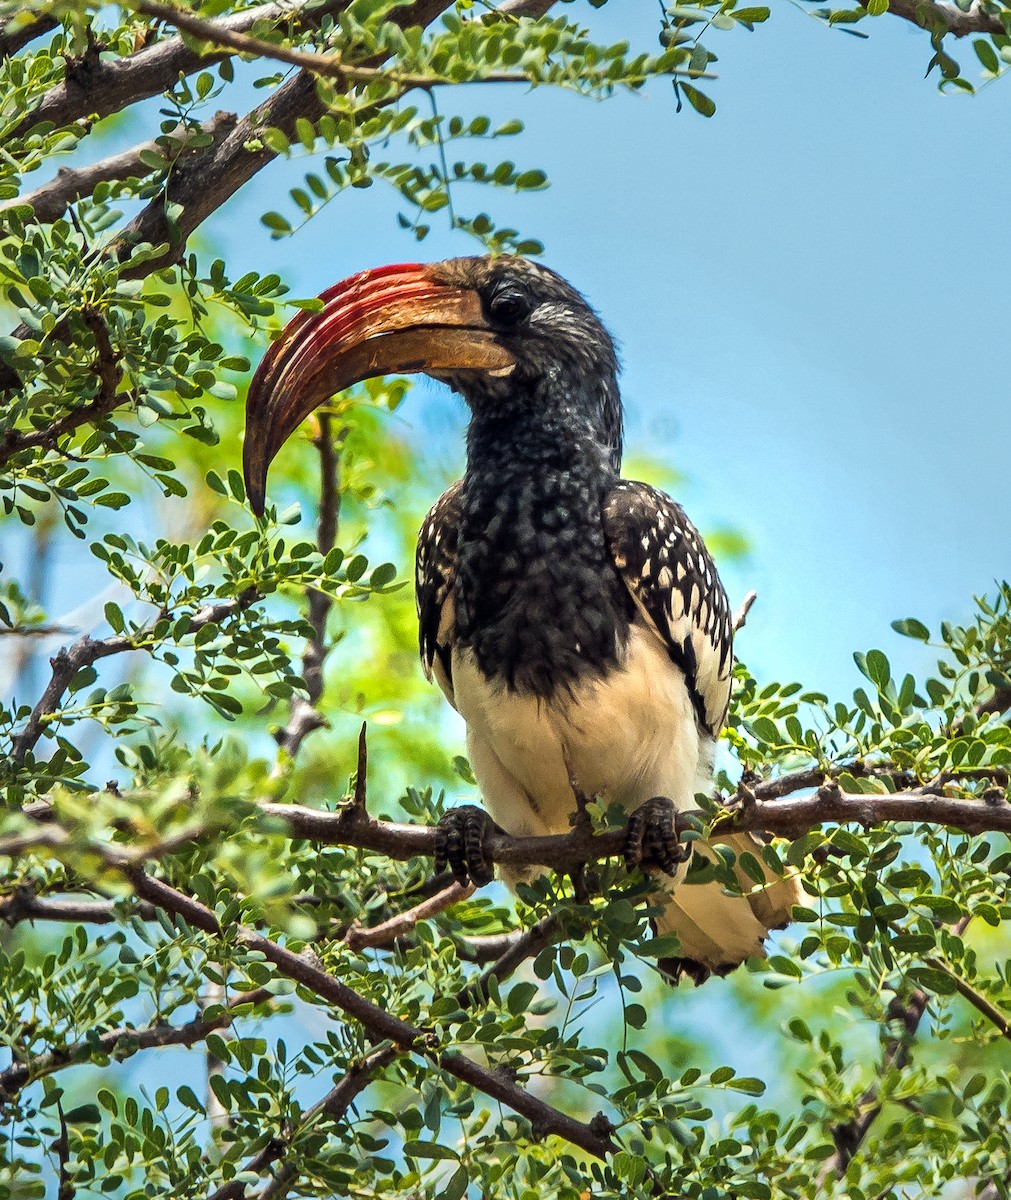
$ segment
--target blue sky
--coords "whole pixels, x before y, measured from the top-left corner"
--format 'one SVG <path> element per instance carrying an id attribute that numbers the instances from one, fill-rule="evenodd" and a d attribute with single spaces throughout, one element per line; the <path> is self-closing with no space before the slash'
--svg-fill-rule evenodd
<path id="1" fill-rule="evenodd" d="M 530 93 L 499 85 L 443 97 L 446 111 L 522 117 L 528 131 L 501 146 L 501 156 L 548 170 L 553 187 L 537 195 L 462 194 L 463 212 L 484 208 L 545 242 L 545 259 L 589 296 L 621 344 L 630 448 L 674 467 L 684 477 L 678 495 L 699 525 L 736 525 L 750 537 L 752 554 L 723 571 L 733 601 L 755 586 L 760 596 L 739 648 L 758 671 L 839 691 L 855 681 L 850 651 L 879 644 L 904 666 L 926 663 L 924 652 L 889 631 L 890 619 L 915 614 L 931 625 L 968 615 L 972 596 L 1009 572 L 1011 415 L 1000 363 L 1005 342 L 1007 247 L 1001 236 L 1008 194 L 1008 89 L 1001 80 L 974 97 L 942 96 L 924 74 L 930 51 L 925 35 L 893 17 L 864 22 L 867 41 L 829 30 L 795 6 L 776 0 L 771 21 L 754 32 L 713 33 L 708 43 L 719 55 L 715 118 L 676 112 L 669 85 L 599 103 L 545 90 Z M 359 268 L 384 262 L 473 252 L 473 243 L 434 218 L 432 234 L 420 246 L 395 228 L 395 200 L 367 190 L 340 197 L 293 238 L 274 243 L 258 221 L 311 164 L 276 163 L 211 221 L 207 232 L 224 239 L 232 271 L 278 269 L 300 294 L 310 294 Z M 404 412 L 450 461 L 462 456 L 463 407 L 424 383 Z M 656 9 L 645 4 L 562 8 L 610 37 L 655 48 Z M 973 78 L 975 55 L 961 42 L 963 68 Z"/>

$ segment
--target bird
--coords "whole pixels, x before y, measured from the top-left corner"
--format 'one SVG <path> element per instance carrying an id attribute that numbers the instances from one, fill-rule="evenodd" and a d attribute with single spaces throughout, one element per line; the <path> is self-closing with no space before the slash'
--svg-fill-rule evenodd
<path id="1" fill-rule="evenodd" d="M 559 834 L 570 830 L 580 795 L 598 797 L 627 811 L 625 863 L 649 869 L 658 881 L 657 934 L 676 934 L 681 952 L 665 960 L 668 976 L 702 981 L 764 954 L 768 932 L 786 925 L 803 892 L 795 879 L 767 871 L 761 885 L 737 869 L 741 886 L 733 895 L 716 880 L 685 885 L 691 854 L 713 859 L 708 843 L 685 838 L 684 814 L 697 808 L 696 795 L 712 791 L 716 745 L 727 714 L 733 675 L 733 624 L 727 596 L 707 546 L 678 503 L 653 486 L 622 477 L 623 417 L 616 346 L 593 308 L 573 286 L 549 267 L 519 256 L 499 255 L 391 265 L 363 271 L 321 293 L 319 310 L 298 313 L 263 357 L 249 388 L 243 458 L 247 492 L 254 512 L 263 515 L 268 465 L 303 419 L 329 397 L 371 376 L 424 372 L 460 393 L 470 410 L 465 474 L 438 499 L 421 526 L 415 560 L 421 665 L 466 723 L 466 746 L 484 804 L 449 809 L 440 821 L 435 868 L 449 866 L 461 882 L 487 883 L 493 875 L 483 845 L 495 827 L 515 836 Z M 724 839 L 736 855 L 761 849 L 755 834 L 735 833 Z"/>

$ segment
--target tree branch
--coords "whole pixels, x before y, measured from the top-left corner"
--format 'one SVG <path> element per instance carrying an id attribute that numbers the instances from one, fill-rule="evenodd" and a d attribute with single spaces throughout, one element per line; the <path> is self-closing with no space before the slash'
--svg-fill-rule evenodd
<path id="1" fill-rule="evenodd" d="M 328 78 L 349 86 L 382 81 L 402 89 L 426 88 L 452 80 L 436 75 L 413 74 L 346 62 L 337 54 L 311 53 L 222 27 L 220 23 L 206 20 L 171 5 L 151 0 L 139 0 L 135 5 L 137 11 L 167 22 L 211 44 L 228 48 L 238 53 L 278 61 L 304 69 L 316 76 Z M 483 82 L 514 83 L 530 83 L 526 73 L 514 71 L 489 71 L 480 77 Z"/>
<path id="2" fill-rule="evenodd" d="M 147 635 L 143 630 L 130 636 L 115 636 L 98 640 L 86 635 L 67 648 L 61 648 L 51 660 L 52 672 L 49 682 L 27 721 L 24 729 L 12 738 L 10 758 L 15 765 L 21 765 L 28 752 L 33 749 L 41 736 L 49 719 L 58 709 L 63 696 L 74 677 L 81 669 L 109 656 L 142 648 Z M 253 588 L 249 588 L 238 596 L 200 609 L 191 615 L 189 632 L 195 632 L 206 625 L 219 623 L 231 614 L 242 611 L 257 599 L 259 593 Z"/>
<path id="3" fill-rule="evenodd" d="M 975 34 L 1002 35 L 1008 33 L 999 17 L 988 12 L 980 0 L 974 0 L 965 12 L 954 4 L 938 2 L 934 0 L 889 0 L 888 12 L 930 31 L 938 29 L 956 38 L 961 38 Z"/>
<path id="4" fill-rule="evenodd" d="M 28 18 L 18 15 L 7 20 L 0 28 L 0 60 L 14 55 L 31 42 L 59 26 L 59 21 L 50 15 L 36 15 Z"/>
<path id="5" fill-rule="evenodd" d="M 842 1176 L 883 1108 L 880 1084 L 875 1084 L 864 1091 L 850 1120 L 837 1124 L 831 1131 L 837 1154 L 825 1162 L 818 1176 L 818 1190 L 822 1192 L 832 1175 Z M 902 1027 L 897 1035 L 890 1033 L 886 1035 L 879 1076 L 883 1078 L 892 1069 L 903 1069 L 909 1062 L 915 1038 L 928 1004 L 928 995 L 916 988 L 907 1002 L 901 1001 L 898 995 L 894 996 L 887 1010 L 888 1021 L 898 1021 Z M 961 937 L 971 920 L 971 914 L 960 919 L 952 929 L 955 934 Z M 933 966 L 951 973 L 934 961 Z"/>
<path id="6" fill-rule="evenodd" d="M 221 143 L 192 157 L 175 171 L 164 194 L 152 202 L 127 225 L 111 249 L 124 258 L 133 244 L 142 242 L 169 247 L 161 257 L 148 259 L 136 272 L 127 270 L 127 277 L 144 276 L 178 260 L 190 235 L 205 219 L 277 156 L 275 151 L 264 145 L 252 150 L 248 148 L 266 126 L 274 126 L 293 138 L 297 119 L 304 118 L 314 122 L 326 111 L 311 73 L 303 70 L 241 119 Z M 396 11 L 395 21 L 403 27 L 427 24 L 448 7 L 451 0 L 417 0 L 409 6 Z M 181 205 L 182 211 L 170 222 L 165 205 Z"/>
<path id="7" fill-rule="evenodd" d="M 93 367 L 99 382 L 98 392 L 95 398 L 60 419 L 28 434 L 11 427 L 0 438 L 0 467 L 4 466 L 13 456 L 27 449 L 38 447 L 55 448 L 61 437 L 86 423 L 100 421 L 117 407 L 131 399 L 130 395 L 119 392 L 121 370 L 104 320 L 99 312 L 87 304 L 81 311 L 82 319 L 95 338 L 96 356 Z"/>
<path id="8" fill-rule="evenodd" d="M 137 102 L 159 94 L 172 87 L 179 77 L 213 65 L 232 56 L 229 50 L 206 52 L 195 49 L 179 35 L 159 41 L 124 58 L 108 61 L 96 55 L 67 64 L 65 80 L 55 87 L 5 135 L 11 142 L 24 136 L 38 123 L 49 122 L 59 129 L 81 121 L 101 120 Z M 323 0 L 322 3 L 292 8 L 284 3 L 265 3 L 222 18 L 214 24 L 223 32 L 248 30 L 258 22 L 280 22 L 292 18 L 300 28 L 315 28 L 324 16 L 342 12 L 349 0 Z"/>
<path id="9" fill-rule="evenodd" d="M 86 166 L 61 168 L 54 179 L 31 192 L 0 203 L 0 211 L 20 206 L 31 206 L 37 221 L 50 224 L 62 217 L 70 205 L 82 197 L 90 195 L 100 183 L 147 176 L 154 170 L 143 161 L 145 154 L 174 155 L 174 161 L 179 162 L 183 156 L 195 153 L 204 146 L 192 146 L 194 131 L 192 126 L 180 125 L 162 138 L 150 140 Z M 198 128 L 216 144 L 235 125 L 237 118 L 234 113 L 219 112 L 212 119 L 202 123 Z"/>
<path id="10" fill-rule="evenodd" d="M 475 889 L 472 885 L 463 885 L 455 880 L 450 886 L 409 909 L 399 913 L 378 925 L 365 928 L 355 920 L 345 934 L 343 940 L 353 950 L 387 946 L 412 933 L 420 921 L 428 920 L 472 895 Z"/>
<path id="11" fill-rule="evenodd" d="M 858 1101 L 852 1119 L 833 1126 L 832 1137 L 836 1147 L 836 1154 L 824 1164 L 818 1175 L 818 1192 L 823 1191 L 833 1175 L 841 1177 L 883 1108 L 880 1084 L 875 1084 L 865 1090 Z M 917 989 L 905 1004 L 895 995 L 888 1009 L 888 1020 L 900 1023 L 901 1028 L 898 1034 L 889 1033 L 886 1038 L 878 1075 L 883 1078 L 892 1069 L 901 1070 L 908 1064 L 914 1039 L 928 1002 L 927 994 Z"/>
<path id="12" fill-rule="evenodd" d="M 182 1025 L 160 1023 L 143 1028 L 124 1027 L 18 1062 L 0 1072 L 0 1097 L 11 1100 L 27 1085 L 64 1068 L 104 1057 L 115 1058 L 120 1061 L 142 1050 L 178 1045 L 189 1047 L 205 1039 L 207 1035 L 232 1024 L 237 1008 L 244 1005 L 256 1005 L 274 998 L 268 988 L 260 988 L 234 997 L 223 1011 L 212 1018 L 198 1017 Z"/>
<path id="13" fill-rule="evenodd" d="M 326 626 L 333 603 L 332 597 L 321 591 L 313 589 L 308 592 L 307 617 L 313 631 L 303 654 L 302 664 L 308 699 L 296 695 L 291 700 L 289 720 L 276 737 L 277 742 L 290 758 L 295 758 L 306 736 L 327 724 L 318 706 L 324 687 L 323 670 L 328 652 L 326 640 Z M 315 415 L 316 429 L 313 442 L 320 458 L 320 496 L 317 532 L 317 548 L 324 557 L 335 545 L 340 509 L 339 467 L 340 463 L 339 442 L 334 441 L 329 414 L 322 412 Z"/>
<path id="14" fill-rule="evenodd" d="M 830 781 L 808 797 L 762 800 L 762 784 L 751 790 L 751 800 L 733 806 L 713 824 L 714 837 L 747 830 L 795 839 L 811 829 L 827 823 L 858 823 L 866 827 L 889 822 L 922 822 L 947 826 L 975 834 L 992 831 L 1011 834 L 1011 805 L 1003 798 L 993 800 L 957 799 L 911 791 L 884 795 L 845 793 Z M 403 860 L 418 856 L 435 856 L 436 827 L 379 821 L 353 806 L 334 813 L 297 805 L 265 803 L 260 808 L 265 814 L 284 820 L 295 835 L 321 844 L 349 846 Z M 623 855 L 625 833 L 622 828 L 600 833 L 578 828 L 567 834 L 535 837 L 518 837 L 496 832 L 485 843 L 488 860 L 511 866 L 540 866 L 570 872 L 587 862 Z M 773 795 L 778 781 L 769 781 Z"/>
<path id="15" fill-rule="evenodd" d="M 389 1041 L 406 1050 L 414 1051 L 433 1061 L 437 1067 L 505 1105 L 531 1122 L 535 1139 L 554 1133 L 597 1158 L 604 1158 L 615 1149 L 609 1123 L 602 1116 L 585 1125 L 534 1096 L 499 1073 L 458 1052 L 433 1044 L 431 1037 L 420 1028 L 399 1019 L 373 1003 L 308 959 L 245 927 L 230 927 L 227 934 L 246 948 L 258 952 L 282 974 L 359 1021 L 376 1041 Z M 214 913 L 199 902 L 147 874 L 142 868 L 112 860 L 110 864 L 121 868 L 140 898 L 184 919 L 188 923 L 214 936 L 226 936 Z"/>
<path id="16" fill-rule="evenodd" d="M 1011 1018 L 999 1009 L 985 996 L 938 958 L 930 956 L 923 959 L 928 966 L 940 971 L 950 979 L 958 994 L 990 1022 L 1005 1039 L 1011 1040 Z M 969 918 L 965 918 L 954 928 L 957 933 L 962 933 Z"/>
<path id="17" fill-rule="evenodd" d="M 10 927 L 24 920 L 46 920 L 59 922 L 95 924 L 111 924 L 121 920 L 121 913 L 115 902 L 110 900 L 60 899 L 39 898 L 29 886 L 18 886 L 10 895 L 0 897 L 0 919 Z M 137 902 L 136 914 L 144 920 L 154 919 L 156 910 L 151 906 Z"/>
<path id="18" fill-rule="evenodd" d="M 324 1116 L 336 1121 L 342 1119 L 357 1096 L 400 1054 L 399 1048 L 392 1046 L 376 1051 L 351 1067 L 335 1087 L 307 1111 L 298 1125 L 287 1129 L 281 1136 L 272 1140 L 241 1169 L 244 1175 L 262 1174 L 275 1162 L 282 1158 L 298 1138 Z M 258 1200 L 276 1200 L 286 1194 L 298 1179 L 298 1169 L 290 1163 L 283 1163 L 258 1195 Z M 233 1179 L 215 1190 L 206 1200 L 244 1200 L 247 1195 L 247 1184 Z"/>

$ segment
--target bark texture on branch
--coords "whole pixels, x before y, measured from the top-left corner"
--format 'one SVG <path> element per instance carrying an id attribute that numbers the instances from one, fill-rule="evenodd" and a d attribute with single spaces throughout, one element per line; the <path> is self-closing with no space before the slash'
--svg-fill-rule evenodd
<path id="1" fill-rule="evenodd" d="M 60 168 L 53 180 L 24 195 L 0 202 L 0 210 L 30 205 L 38 222 L 53 223 L 64 215 L 68 207 L 82 197 L 91 195 L 100 183 L 147 176 L 153 169 L 143 162 L 144 155 L 175 153 L 177 168 L 186 155 L 197 153 L 197 148 L 189 144 L 190 130 L 182 126 L 166 135 L 170 143 L 167 147 L 164 140 L 152 139 L 86 166 Z M 235 114 L 220 112 L 198 127 L 217 144 L 238 121 Z"/>
<path id="2" fill-rule="evenodd" d="M 103 61 L 97 53 L 68 64 L 65 81 L 55 87 L 6 134 L 12 140 L 25 136 L 36 124 L 49 121 L 57 128 L 84 121 L 101 120 L 140 101 L 157 95 L 171 87 L 179 77 L 213 65 L 231 56 L 233 52 L 226 49 L 205 52 L 194 48 L 178 34 L 143 48 L 124 58 Z M 260 21 L 276 23 L 285 20 L 295 20 L 302 27 L 315 27 L 324 15 L 338 13 L 347 6 L 348 0 L 327 0 L 308 11 L 282 3 L 267 3 L 217 19 L 222 29 L 244 32 Z"/>
<path id="3" fill-rule="evenodd" d="M 823 824 L 857 823 L 866 827 L 889 822 L 934 823 L 976 834 L 993 831 L 1011 834 L 1011 805 L 1006 800 L 958 799 L 912 791 L 882 795 L 844 793 L 835 783 L 827 783 L 812 795 L 762 800 L 762 785 L 753 788 L 747 802 L 733 806 L 715 825 L 715 836 L 748 830 L 794 839 Z M 417 856 L 435 856 L 436 827 L 375 820 L 355 806 L 335 813 L 282 803 L 266 803 L 261 806 L 265 814 L 285 821 L 294 835 L 322 844 L 351 846 L 402 860 Z M 511 866 L 540 866 L 568 872 L 589 862 L 623 855 L 626 834 L 622 828 L 598 834 L 580 827 L 567 834 L 535 837 L 515 837 L 495 832 L 485 844 L 489 860 Z M 769 789 L 775 796 L 777 780 L 772 780 Z"/>
<path id="4" fill-rule="evenodd" d="M 953 4 L 938 2 L 934 0 L 890 0 L 888 12 L 928 30 L 940 29 L 958 39 L 975 34 L 1001 35 L 1007 32 L 1002 21 L 988 11 L 979 0 L 974 0 L 966 11 Z"/>

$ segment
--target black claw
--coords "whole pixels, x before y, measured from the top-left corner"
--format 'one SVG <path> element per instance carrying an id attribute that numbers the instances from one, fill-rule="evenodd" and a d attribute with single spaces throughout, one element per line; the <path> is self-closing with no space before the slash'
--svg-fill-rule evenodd
<path id="1" fill-rule="evenodd" d="M 681 843 L 680 834 L 691 826 L 681 818 L 669 798 L 658 796 L 647 801 L 632 813 L 627 824 L 624 848 L 624 858 L 627 869 L 656 867 L 670 875 L 674 875 L 678 866 L 688 860 L 692 851 L 691 843 Z"/>
<path id="2" fill-rule="evenodd" d="M 467 805 L 446 811 L 437 825 L 434 868 L 437 874 L 450 869 L 458 882 L 465 884 L 472 882 L 479 887 L 490 883 L 494 877 L 494 866 L 485 853 L 486 839 L 496 828 L 487 813 L 477 806 Z"/>

